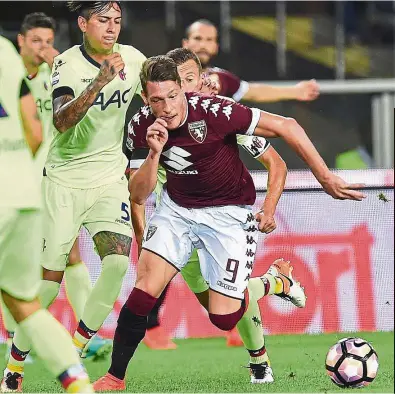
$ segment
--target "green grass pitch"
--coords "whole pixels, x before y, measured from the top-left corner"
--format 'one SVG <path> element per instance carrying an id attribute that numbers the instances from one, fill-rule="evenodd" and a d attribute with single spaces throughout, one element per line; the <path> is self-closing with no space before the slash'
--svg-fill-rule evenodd
<path id="1" fill-rule="evenodd" d="M 241 366 L 248 364 L 248 356 L 244 348 L 227 348 L 223 338 L 177 340 L 178 350 L 156 351 L 148 349 L 143 345 L 137 350 L 136 355 L 128 370 L 127 379 L 127 392 L 207 392 L 230 393 L 263 392 L 298 392 L 302 393 L 321 392 L 350 392 L 350 389 L 343 390 L 334 385 L 326 374 L 324 363 L 327 351 L 337 340 L 346 336 L 359 336 L 371 342 L 378 354 L 380 365 L 377 378 L 369 387 L 357 390 L 357 392 L 376 392 L 385 393 L 394 392 L 394 333 L 353 333 L 343 334 L 268 336 L 266 342 L 276 381 L 269 385 L 250 385 L 249 380 L 249 370 Z M 24 392 L 61 392 L 60 386 L 46 371 L 40 362 L 36 362 L 27 366 L 25 371 Z M 87 361 L 86 366 L 93 381 L 106 372 L 111 361 L 107 360 L 97 362 Z M 0 346 L 0 356 L 4 360 L 5 345 Z"/>

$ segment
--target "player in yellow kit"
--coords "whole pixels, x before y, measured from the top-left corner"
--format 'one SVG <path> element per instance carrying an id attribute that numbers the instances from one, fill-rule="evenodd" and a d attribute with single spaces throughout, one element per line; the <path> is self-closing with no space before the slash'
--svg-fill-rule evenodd
<path id="1" fill-rule="evenodd" d="M 69 2 L 70 9 L 78 13 L 78 25 L 83 33 L 84 43 L 71 48 L 55 58 L 51 79 L 52 88 L 54 133 L 45 167 L 42 189 L 44 204 L 44 228 L 42 264 L 44 268 L 44 276 L 42 297 L 44 306 L 49 306 L 57 296 L 66 266 L 68 254 L 82 226 L 88 230 L 93 239 L 98 253 L 102 261 L 102 272 L 91 292 L 73 339 L 77 350 L 84 356 L 87 344 L 99 329 L 111 311 L 120 291 L 124 276 L 129 265 L 132 229 L 130 221 L 128 185 L 124 173 L 128 162 L 122 151 L 123 134 L 126 111 L 136 92 L 141 92 L 139 73 L 145 58 L 137 49 L 116 43 L 120 31 L 122 11 L 118 2 L 82 2 Z M 18 330 L 13 341 L 18 341 Z"/>
<path id="2" fill-rule="evenodd" d="M 0 291 L 5 304 L 18 324 L 18 330 L 28 336 L 38 355 L 52 374 L 57 377 L 68 392 L 92 392 L 88 377 L 73 348 L 71 338 L 63 327 L 45 310 L 41 309 L 38 298 L 41 282 L 40 252 L 41 224 L 39 181 L 34 171 L 32 155 L 36 154 L 42 140 L 42 130 L 33 98 L 25 81 L 25 70 L 23 64 L 11 42 L 0 36 L 0 183 L 2 188 L 0 198 Z M 23 371 L 17 363 L 7 367 L 0 385 L 0 392 L 14 392 L 22 390 L 22 381 Z M 15 359 L 22 361 L 24 355 L 14 346 L 11 351 Z"/>
<path id="3" fill-rule="evenodd" d="M 44 167 L 53 134 L 52 125 L 52 102 L 50 85 L 51 73 L 54 57 L 60 53 L 54 47 L 56 24 L 52 18 L 43 13 L 33 13 L 25 16 L 18 37 L 18 44 L 23 62 L 27 72 L 27 83 L 36 103 L 37 112 L 43 126 L 43 141 L 35 157 L 35 162 L 39 180 L 41 182 Z M 65 281 L 67 295 L 78 322 L 81 317 L 88 297 L 92 288 L 88 269 L 81 259 L 77 239 L 69 253 L 67 266 L 65 272 Z M 89 349 L 89 354 L 93 356 L 105 354 L 111 349 L 111 342 L 95 336 Z M 15 322 L 5 308 L 3 314 L 4 325 L 7 331 L 9 348 L 5 358 L 8 358 L 15 329 Z M 26 360 L 32 360 L 29 355 Z M 19 344 L 23 348 L 27 345 Z"/>

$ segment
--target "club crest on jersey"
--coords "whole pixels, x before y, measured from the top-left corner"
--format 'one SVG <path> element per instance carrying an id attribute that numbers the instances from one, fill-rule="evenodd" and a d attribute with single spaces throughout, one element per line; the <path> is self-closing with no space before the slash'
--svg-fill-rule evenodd
<path id="1" fill-rule="evenodd" d="M 153 225 L 150 225 L 147 231 L 146 237 L 145 241 L 148 241 L 155 233 L 157 229 L 157 226 Z"/>
<path id="2" fill-rule="evenodd" d="M 195 141 L 199 143 L 203 143 L 206 138 L 207 134 L 207 126 L 205 121 L 203 120 L 194 122 L 188 124 L 188 129 L 190 134 Z"/>
<path id="3" fill-rule="evenodd" d="M 124 70 L 120 70 L 122 71 L 119 71 L 119 75 L 120 77 L 124 82 L 126 79 L 126 72 L 125 74 Z"/>

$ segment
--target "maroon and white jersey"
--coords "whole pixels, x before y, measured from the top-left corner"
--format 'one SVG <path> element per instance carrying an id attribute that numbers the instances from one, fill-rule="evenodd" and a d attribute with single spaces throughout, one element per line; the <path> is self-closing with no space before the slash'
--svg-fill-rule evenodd
<path id="1" fill-rule="evenodd" d="M 229 205 L 252 205 L 255 201 L 256 194 L 253 180 L 240 158 L 235 134 L 243 134 L 252 135 L 260 118 L 260 110 L 252 109 L 220 97 L 205 96 L 195 93 L 186 93 L 185 98 L 187 102 L 187 115 L 185 120 L 178 129 L 169 131 L 169 137 L 160 157 L 160 163 L 166 171 L 167 179 L 167 190 L 171 199 L 179 205 L 188 208 L 196 208 Z M 149 107 L 142 107 L 132 118 L 128 126 L 128 136 L 126 145 L 131 154 L 128 158 L 132 161 L 147 158 L 148 149 L 146 137 L 147 128 L 155 122 L 155 118 L 151 113 Z"/>
<path id="2" fill-rule="evenodd" d="M 248 82 L 242 80 L 232 73 L 223 69 L 215 67 L 216 68 L 209 68 L 207 71 L 208 75 L 218 82 L 220 86 L 220 90 L 218 94 L 222 96 L 229 97 L 233 98 L 237 102 L 241 100 L 248 90 L 249 86 Z"/>

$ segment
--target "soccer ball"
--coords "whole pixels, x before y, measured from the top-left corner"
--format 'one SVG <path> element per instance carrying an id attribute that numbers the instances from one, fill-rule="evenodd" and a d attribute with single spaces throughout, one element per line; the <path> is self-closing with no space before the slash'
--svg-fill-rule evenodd
<path id="1" fill-rule="evenodd" d="M 335 384 L 341 387 L 358 388 L 367 386 L 375 379 L 379 366 L 377 354 L 371 344 L 364 340 L 359 338 L 343 338 L 330 348 L 326 358 L 326 367 L 327 373 Z"/>

